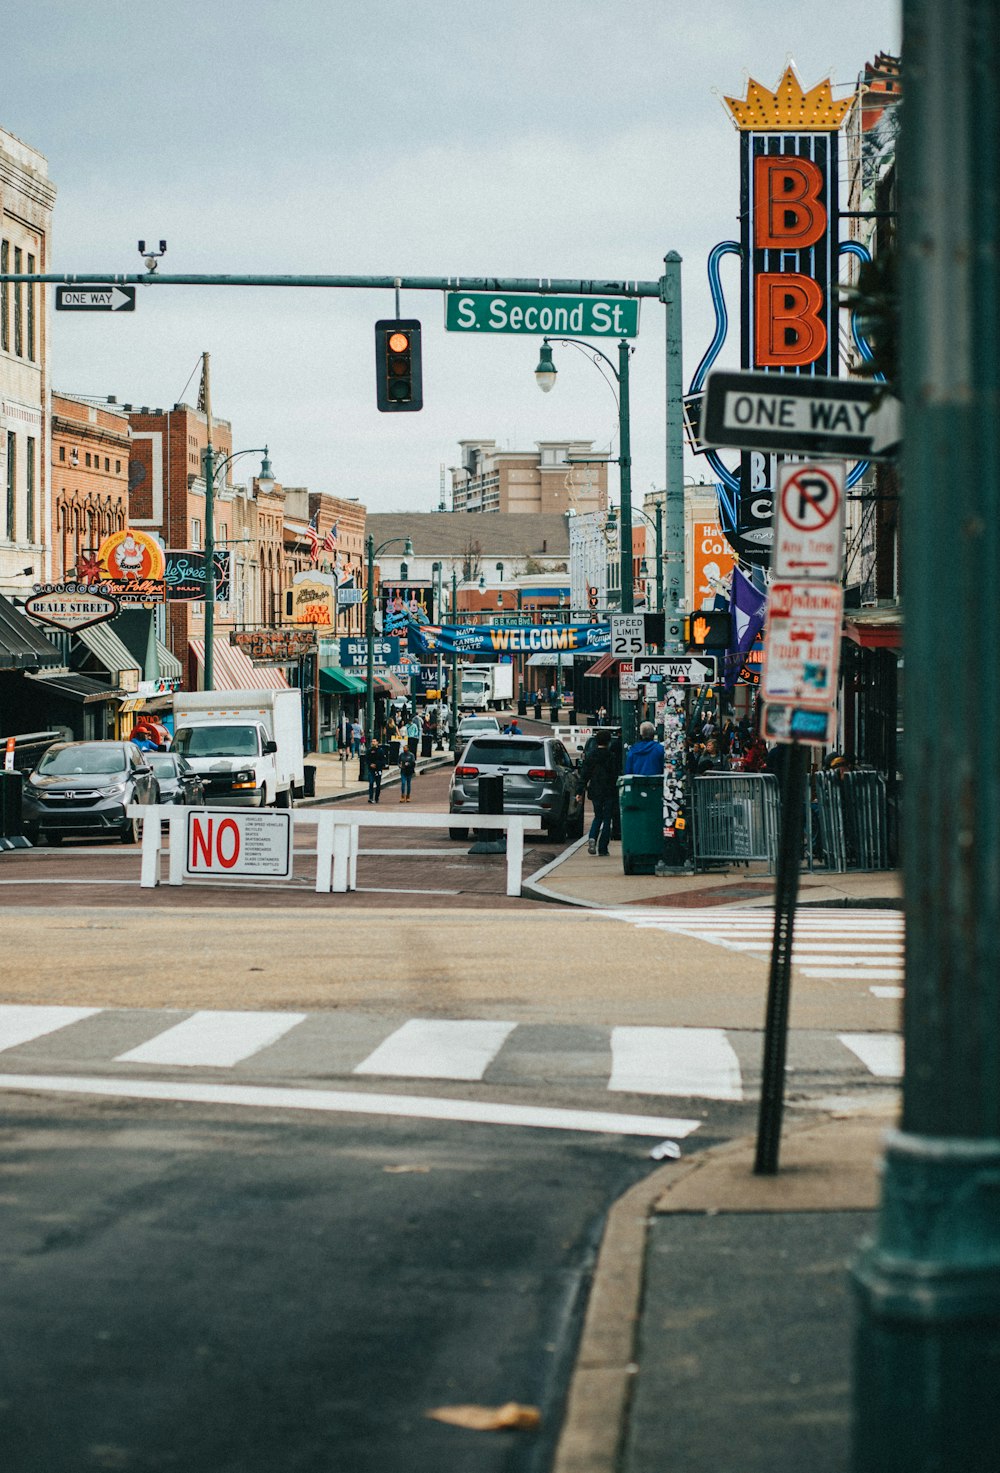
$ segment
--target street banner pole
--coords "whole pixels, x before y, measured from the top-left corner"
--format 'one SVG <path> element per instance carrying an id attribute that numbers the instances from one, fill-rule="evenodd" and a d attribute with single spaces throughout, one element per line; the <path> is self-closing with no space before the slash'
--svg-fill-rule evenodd
<path id="1" fill-rule="evenodd" d="M 935 1473 L 996 1468 L 1000 1443 L 1000 1085 L 1000 763 L 996 742 L 975 738 L 1000 726 L 996 654 L 1000 639 L 996 544 L 1000 515 L 1000 312 L 1000 131 L 996 124 L 996 78 L 1000 70 L 1000 17 L 997 0 L 903 0 L 903 56 L 906 96 L 900 148 L 900 374 L 905 431 L 903 443 L 902 550 L 907 606 L 904 732 L 905 1054 L 901 1128 L 888 1134 L 876 1239 L 854 1266 L 859 1309 L 855 1365 L 854 1473 Z M 941 598 L 962 615 L 960 639 L 954 621 L 942 616 Z"/>

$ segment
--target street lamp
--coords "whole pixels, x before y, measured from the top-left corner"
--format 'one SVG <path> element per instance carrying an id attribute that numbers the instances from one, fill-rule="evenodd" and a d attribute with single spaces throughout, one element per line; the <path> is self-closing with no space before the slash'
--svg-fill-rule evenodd
<path id="1" fill-rule="evenodd" d="M 535 372 L 536 381 L 543 392 L 550 392 L 555 383 L 557 371 L 553 361 L 551 344 L 557 342 L 572 345 L 589 355 L 604 377 L 601 361 L 614 377 L 618 386 L 619 456 L 615 459 L 620 469 L 620 608 L 623 613 L 634 613 L 629 389 L 629 356 L 632 350 L 626 338 L 619 341 L 618 369 L 608 357 L 590 343 L 570 337 L 545 337 Z M 622 711 L 623 747 L 628 745 L 632 737 L 632 707 L 629 703 Z M 594 463 L 584 458 L 566 458 L 569 464 Z"/>
<path id="2" fill-rule="evenodd" d="M 221 458 L 215 457 L 211 435 L 211 416 L 208 412 L 208 442 L 204 455 L 204 468 L 206 489 L 204 555 L 204 660 L 203 664 L 204 690 L 214 690 L 214 671 L 215 555 L 214 499 L 216 477 L 237 459 L 245 455 L 258 454 L 263 456 L 260 473 L 257 479 L 259 488 L 267 494 L 273 491 L 275 483 L 267 446 L 238 451 Z"/>
<path id="3" fill-rule="evenodd" d="M 408 558 L 415 555 L 410 537 L 390 539 L 375 547 L 373 535 L 369 534 L 366 540 L 367 572 L 366 635 L 367 670 L 366 679 L 366 713 L 365 728 L 366 750 L 370 751 L 374 735 L 374 559 L 391 546 L 400 542 L 404 543 L 404 556 Z"/>
<path id="4" fill-rule="evenodd" d="M 662 507 L 658 502 L 655 506 L 655 520 L 650 518 L 647 514 L 637 507 L 633 509 L 646 523 L 654 528 L 655 540 L 655 554 L 656 612 L 663 612 L 663 556 L 662 527 Z M 640 566 L 640 575 L 645 579 L 648 575 L 648 567 L 644 558 Z"/>

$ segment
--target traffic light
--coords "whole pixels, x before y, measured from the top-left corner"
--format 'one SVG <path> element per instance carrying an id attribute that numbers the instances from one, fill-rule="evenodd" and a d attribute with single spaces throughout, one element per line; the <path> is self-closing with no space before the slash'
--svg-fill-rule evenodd
<path id="1" fill-rule="evenodd" d="M 724 650 L 729 648 L 731 632 L 731 613 L 726 610 L 701 610 L 686 617 L 684 621 L 684 644 L 689 651 L 708 650 Z"/>
<path id="2" fill-rule="evenodd" d="M 588 609 L 595 610 L 599 607 L 600 595 L 598 587 L 588 584 L 587 591 Z"/>
<path id="3" fill-rule="evenodd" d="M 421 323 L 416 319 L 389 319 L 376 322 L 377 408 L 383 412 L 408 412 L 422 410 Z"/>

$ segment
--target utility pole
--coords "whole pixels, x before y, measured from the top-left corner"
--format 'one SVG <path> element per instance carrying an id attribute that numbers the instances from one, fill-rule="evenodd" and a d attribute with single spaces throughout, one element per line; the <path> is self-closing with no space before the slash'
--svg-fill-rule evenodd
<path id="1" fill-rule="evenodd" d="M 204 565 L 204 613 L 203 622 L 204 644 L 203 678 L 205 691 L 214 691 L 214 644 L 215 576 L 214 488 L 215 470 L 210 381 L 210 354 L 204 351 L 202 379 L 207 427 L 207 442 L 204 455 L 205 493 Z"/>
<path id="2" fill-rule="evenodd" d="M 681 307 L 681 256 L 676 252 L 670 252 L 665 256 L 661 296 L 666 312 L 666 479 L 664 557 L 666 568 L 666 597 L 665 608 L 666 636 L 665 653 L 684 654 L 681 605 L 685 584 L 684 533 L 683 424 L 683 345 Z"/>
<path id="3" fill-rule="evenodd" d="M 1000 773 L 994 744 L 976 742 L 973 733 L 996 730 L 1000 714 L 995 652 L 1000 644 L 1000 603 L 991 593 L 996 577 L 996 528 L 1000 519 L 1000 381 L 1000 133 L 996 125 L 996 77 L 1000 68 L 998 0 L 903 0 L 905 110 L 900 148 L 900 384 L 904 409 L 901 510 L 907 607 L 904 757 L 904 871 L 906 906 L 905 1066 L 901 1128 L 888 1134 L 878 1235 L 854 1268 L 859 1305 L 855 1385 L 855 1473 L 955 1473 L 996 1467 L 1000 1440 L 1000 1006 Z M 946 606 L 962 616 L 951 620 L 931 594 L 945 578 Z"/>
<path id="4" fill-rule="evenodd" d="M 451 716 L 451 734 L 452 752 L 457 757 L 459 748 L 458 739 L 458 710 L 459 702 L 458 679 L 458 655 L 456 642 L 453 637 L 453 646 L 451 654 L 451 690 L 450 694 Z M 451 617 L 453 628 L 457 623 L 457 573 L 453 567 L 451 581 Z"/>

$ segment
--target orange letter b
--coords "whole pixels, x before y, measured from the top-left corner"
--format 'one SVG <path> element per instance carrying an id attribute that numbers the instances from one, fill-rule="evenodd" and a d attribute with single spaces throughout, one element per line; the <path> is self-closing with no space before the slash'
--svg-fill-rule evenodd
<path id="1" fill-rule="evenodd" d="M 822 237 L 827 225 L 827 212 L 820 198 L 823 187 L 823 176 L 818 166 L 809 159 L 792 156 L 758 155 L 754 161 L 754 246 L 759 249 L 804 249 L 813 245 Z"/>
<path id="2" fill-rule="evenodd" d="M 755 360 L 758 365 L 769 367 L 792 367 L 811 363 L 821 356 L 827 344 L 827 329 L 820 315 L 824 303 L 823 292 L 814 280 L 799 273 L 759 273 L 755 279 Z"/>

